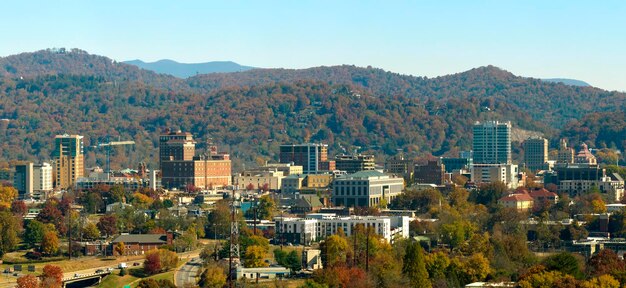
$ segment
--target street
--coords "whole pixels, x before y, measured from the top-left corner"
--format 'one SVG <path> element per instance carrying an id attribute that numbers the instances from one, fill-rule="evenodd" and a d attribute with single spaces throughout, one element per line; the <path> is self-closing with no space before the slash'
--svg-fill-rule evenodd
<path id="1" fill-rule="evenodd" d="M 202 260 L 198 257 L 196 257 L 191 259 L 186 263 L 178 270 L 176 271 L 174 279 L 175 279 L 175 285 L 178 287 L 182 287 L 188 283 L 196 284 L 196 276 L 199 272 L 202 265 Z"/>

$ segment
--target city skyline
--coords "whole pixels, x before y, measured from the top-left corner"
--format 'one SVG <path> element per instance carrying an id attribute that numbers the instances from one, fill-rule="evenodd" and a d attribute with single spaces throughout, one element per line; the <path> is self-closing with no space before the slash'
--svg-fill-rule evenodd
<path id="1" fill-rule="evenodd" d="M 119 61 L 138 59 L 150 62 L 166 58 L 186 63 L 228 60 L 244 65 L 265 68 L 303 68 L 344 64 L 375 67 L 402 74 L 432 77 L 462 72 L 480 66 L 493 65 L 521 76 L 537 78 L 568 78 L 580 80 L 604 89 L 626 91 L 623 81 L 626 58 L 621 52 L 626 48 L 626 39 L 617 36 L 626 25 L 624 15 L 626 4 L 616 1 L 604 2 L 598 5 L 567 1 L 504 3 L 493 1 L 474 1 L 470 3 L 455 1 L 417 3 L 402 1 L 388 3 L 345 1 L 339 3 L 303 1 L 293 2 L 187 2 L 184 6 L 177 3 L 137 1 L 130 3 L 115 1 L 103 3 L 72 1 L 5 3 L 7 13 L 2 18 L 0 28 L 7 44 L 0 48 L 0 57 L 55 47 L 78 48 Z"/>

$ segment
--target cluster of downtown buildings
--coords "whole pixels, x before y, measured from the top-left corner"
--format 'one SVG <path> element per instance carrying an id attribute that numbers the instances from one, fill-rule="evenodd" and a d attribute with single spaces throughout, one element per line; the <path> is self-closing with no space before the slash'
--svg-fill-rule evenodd
<path id="1" fill-rule="evenodd" d="M 0 179 L 12 180 L 22 199 L 44 199 L 51 191 L 75 187 L 79 189 L 89 189 L 101 184 L 122 186 L 130 192 L 142 187 L 190 192 L 201 190 L 280 191 L 280 206 L 288 206 L 291 212 L 302 217 L 281 217 L 276 220 L 276 229 L 295 242 L 306 243 L 336 232 L 341 227 L 348 236 L 356 224 L 372 227 L 388 240 L 397 235 L 406 237 L 408 233 L 408 220 L 411 214 L 388 211 L 387 216 L 373 217 L 351 216 L 342 209 L 320 214 L 320 209 L 332 207 L 385 207 L 403 192 L 408 183 L 415 189 L 435 188 L 444 189 L 454 185 L 451 180 L 454 174 L 465 175 L 469 180 L 467 187 L 472 188 L 484 183 L 500 181 L 512 190 L 522 186 L 526 180 L 525 169 L 535 172 L 545 184 L 555 184 L 559 192 L 574 196 L 595 187 L 617 202 L 624 194 L 624 180 L 600 167 L 595 158 L 583 142 L 577 152 L 562 139 L 556 160 L 548 160 L 548 139 L 533 137 L 523 142 L 524 154 L 522 168 L 511 161 L 511 122 L 486 121 L 474 123 L 472 150 L 463 152 L 456 158 L 444 157 L 425 163 L 417 163 L 400 155 L 389 158 L 379 167 L 373 155 L 339 155 L 334 158 L 328 157 L 328 145 L 320 143 L 288 144 L 280 146 L 279 163 L 271 163 L 233 175 L 230 155 L 210 144 L 202 155 L 196 152 L 196 143 L 191 133 L 171 130 L 164 131 L 159 137 L 159 169 L 147 170 L 145 164 L 140 163 L 137 170 L 107 171 L 98 168 L 84 169 L 83 137 L 78 135 L 59 135 L 55 136 L 53 160 L 49 163 L 24 163 L 15 165 L 10 177 L 8 171 L 0 172 Z M 555 198 L 556 194 L 545 191 L 530 191 L 527 196 L 514 193 L 502 199 L 501 203 L 506 206 L 528 208 L 528 202 L 533 197 Z"/>

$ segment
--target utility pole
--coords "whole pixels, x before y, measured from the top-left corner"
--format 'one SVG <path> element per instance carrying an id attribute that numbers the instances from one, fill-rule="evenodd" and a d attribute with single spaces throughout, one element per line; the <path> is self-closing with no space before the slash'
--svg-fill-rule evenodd
<path id="1" fill-rule="evenodd" d="M 236 193 L 235 187 L 232 192 L 231 207 L 231 220 L 230 231 L 231 233 L 230 238 L 229 261 L 229 273 L 228 282 L 230 288 L 234 287 L 233 276 L 233 257 L 240 259 L 238 240 L 239 229 L 238 224 L 236 220 L 236 203 L 235 199 Z"/>
<path id="2" fill-rule="evenodd" d="M 354 238 L 353 243 L 353 261 L 352 266 L 355 267 L 357 266 L 357 241 L 358 229 L 356 229 L 358 224 L 356 224 L 350 229 L 352 229 L 352 233 Z"/>
<path id="3" fill-rule="evenodd" d="M 369 225 L 368 225 L 366 233 L 366 273 L 368 272 L 369 268 L 369 232 L 370 228 Z"/>

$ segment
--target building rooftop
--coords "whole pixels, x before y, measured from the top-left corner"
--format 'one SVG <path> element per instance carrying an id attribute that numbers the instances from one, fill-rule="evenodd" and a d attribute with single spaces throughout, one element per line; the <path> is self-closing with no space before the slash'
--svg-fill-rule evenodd
<path id="1" fill-rule="evenodd" d="M 366 170 L 364 171 L 360 171 L 346 176 L 342 179 L 360 179 L 379 178 L 384 177 L 389 178 L 389 175 L 386 174 L 375 170 Z"/>
<path id="2" fill-rule="evenodd" d="M 515 202 L 522 201 L 533 201 L 533 199 L 530 195 L 523 193 L 519 194 L 511 194 L 507 196 L 501 198 L 498 200 L 504 202 L 508 202 L 517 201 Z"/>
<path id="3" fill-rule="evenodd" d="M 146 244 L 150 243 L 167 244 L 167 238 L 166 234 L 127 234 L 125 235 L 120 235 L 113 240 L 112 243 L 117 243 L 121 242 L 128 243 L 146 243 Z"/>

